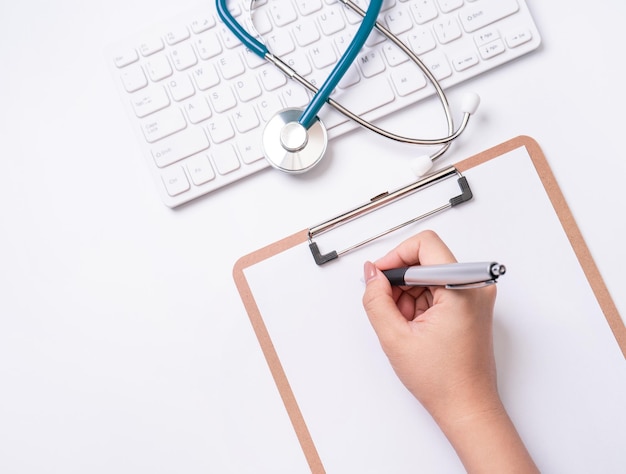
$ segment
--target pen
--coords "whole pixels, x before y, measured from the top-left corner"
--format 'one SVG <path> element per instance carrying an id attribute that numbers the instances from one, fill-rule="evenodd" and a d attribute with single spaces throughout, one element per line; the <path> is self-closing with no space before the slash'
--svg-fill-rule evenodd
<path id="1" fill-rule="evenodd" d="M 460 263 L 433 265 L 422 265 L 398 268 L 382 271 L 393 286 L 442 286 L 451 289 L 476 288 L 496 283 L 498 277 L 506 272 L 505 266 L 495 262 L 475 262 L 471 263 Z"/>

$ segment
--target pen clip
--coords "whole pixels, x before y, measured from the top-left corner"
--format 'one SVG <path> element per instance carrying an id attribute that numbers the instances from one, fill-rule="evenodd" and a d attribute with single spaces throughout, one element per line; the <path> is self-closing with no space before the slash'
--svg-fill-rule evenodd
<path id="1" fill-rule="evenodd" d="M 480 288 L 492 285 L 497 283 L 496 279 L 489 280 L 478 282 L 463 284 L 449 284 L 445 285 L 445 289 L 461 290 L 459 289 L 469 289 Z"/>

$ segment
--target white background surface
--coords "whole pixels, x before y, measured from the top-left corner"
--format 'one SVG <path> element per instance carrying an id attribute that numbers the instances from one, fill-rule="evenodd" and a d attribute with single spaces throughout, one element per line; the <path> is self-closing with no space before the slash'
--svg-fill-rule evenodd
<path id="1" fill-rule="evenodd" d="M 219 472 L 307 472 L 294 436 L 231 278 L 232 265 L 241 255 L 327 218 L 385 190 L 410 181 L 407 160 L 416 151 L 398 147 L 360 131 L 332 142 L 328 159 L 309 175 L 294 178 L 268 170 L 238 185 L 173 211 L 161 204 L 118 97 L 102 51 L 109 43 L 198 5 L 193 0 L 84 2 L 60 0 L 5 2 L 0 6 L 0 177 L 0 472 Z M 446 159 L 448 164 L 522 133 L 535 137 L 543 149 L 622 316 L 626 313 L 624 278 L 626 227 L 622 188 L 626 165 L 621 139 L 626 96 L 619 69 L 622 47 L 619 36 L 626 13 L 626 4 L 605 0 L 567 3 L 529 1 L 543 38 L 543 47 L 532 54 L 450 92 L 453 108 L 467 89 L 483 97 L 478 116 Z M 394 125 L 411 116 L 407 110 L 384 123 Z M 547 292 L 551 280 L 556 274 L 544 277 Z"/>

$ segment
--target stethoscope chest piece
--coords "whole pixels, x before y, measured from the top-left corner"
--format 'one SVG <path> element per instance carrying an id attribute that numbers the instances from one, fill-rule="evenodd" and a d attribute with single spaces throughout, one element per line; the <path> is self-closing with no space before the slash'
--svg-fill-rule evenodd
<path id="1" fill-rule="evenodd" d="M 297 108 L 288 108 L 279 112 L 268 121 L 263 133 L 263 146 L 266 159 L 274 167 L 282 171 L 293 173 L 301 173 L 307 171 L 316 165 L 324 155 L 328 141 L 326 128 L 317 116 L 312 125 L 307 129 L 298 122 L 302 114 L 302 110 Z"/>

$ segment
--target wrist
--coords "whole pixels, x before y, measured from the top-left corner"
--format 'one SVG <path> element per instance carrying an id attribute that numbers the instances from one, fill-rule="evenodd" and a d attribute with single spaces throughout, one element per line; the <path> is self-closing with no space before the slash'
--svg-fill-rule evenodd
<path id="1" fill-rule="evenodd" d="M 485 376 L 466 379 L 447 388 L 438 392 L 438 396 L 428 400 L 420 400 L 440 427 L 445 430 L 445 428 L 486 416 L 492 417 L 505 412 L 504 408 L 498 393 L 495 376 Z"/>
<path id="2" fill-rule="evenodd" d="M 436 420 L 440 427 L 457 453 L 467 472 L 499 472 L 536 473 L 538 470 L 504 407 L 496 393 L 495 397 L 475 406 L 470 410 L 459 410 L 453 415 Z"/>

